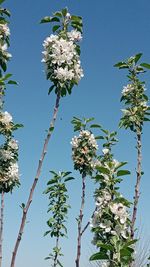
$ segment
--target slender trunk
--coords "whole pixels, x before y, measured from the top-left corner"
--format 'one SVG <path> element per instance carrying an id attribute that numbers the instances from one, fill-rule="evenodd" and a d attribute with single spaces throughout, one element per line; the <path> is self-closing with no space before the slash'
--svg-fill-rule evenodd
<path id="1" fill-rule="evenodd" d="M 54 265 L 54 267 L 58 266 L 57 265 L 58 257 L 58 252 L 55 252 Z M 59 242 L 59 236 L 57 236 L 56 241 L 56 247 L 58 250 Z"/>
<path id="2" fill-rule="evenodd" d="M 79 267 L 80 265 L 81 248 L 81 243 L 82 233 L 82 229 L 83 213 L 85 201 L 85 179 L 86 177 L 83 173 L 82 178 L 82 190 L 81 205 L 80 212 L 78 220 L 78 231 L 77 246 L 77 256 L 75 261 L 76 265 L 76 267 Z"/>
<path id="3" fill-rule="evenodd" d="M 134 239 L 135 221 L 136 223 L 137 211 L 138 203 L 140 195 L 140 183 L 142 175 L 142 153 L 141 146 L 142 148 L 141 139 L 142 134 L 140 130 L 138 133 L 137 131 L 137 178 L 135 188 L 134 202 L 132 218 L 131 223 L 131 238 Z"/>
<path id="4" fill-rule="evenodd" d="M 18 249 L 22 236 L 24 229 L 26 221 L 27 214 L 32 200 L 35 189 L 36 186 L 41 173 L 41 171 L 44 159 L 47 152 L 48 144 L 51 137 L 53 131 L 58 111 L 60 99 L 60 94 L 57 94 L 56 102 L 55 104 L 53 116 L 47 136 L 44 143 L 42 152 L 41 157 L 39 161 L 35 178 L 31 187 L 31 188 L 28 199 L 24 208 L 23 209 L 23 213 L 21 222 L 20 227 L 15 245 L 12 255 L 11 264 L 10 266 L 13 267 L 15 266 L 15 262 Z"/>
<path id="5" fill-rule="evenodd" d="M 4 193 L 2 190 L 1 197 L 1 207 L 0 222 L 0 267 L 2 267 L 2 249 L 3 245 L 2 247 L 3 241 L 3 226 L 4 212 Z"/>

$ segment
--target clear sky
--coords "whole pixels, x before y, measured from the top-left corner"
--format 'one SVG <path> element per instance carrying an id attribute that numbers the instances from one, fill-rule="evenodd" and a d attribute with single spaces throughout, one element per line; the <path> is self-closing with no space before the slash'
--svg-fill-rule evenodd
<path id="1" fill-rule="evenodd" d="M 5 5 L 12 13 L 10 28 L 11 28 L 11 46 L 10 51 L 13 57 L 9 65 L 9 72 L 14 74 L 14 78 L 19 82 L 19 86 L 14 88 L 8 88 L 6 99 L 5 109 L 13 115 L 15 121 L 24 124 L 24 128 L 19 130 L 15 135 L 20 145 L 20 155 L 19 159 L 21 178 L 21 187 L 5 198 L 4 261 L 3 267 L 9 267 L 10 258 L 20 223 L 22 213 L 19 205 L 26 200 L 34 177 L 46 130 L 49 124 L 55 99 L 54 95 L 47 96 L 49 85 L 45 78 L 44 67 L 41 61 L 42 44 L 44 39 L 52 33 L 49 25 L 40 25 L 39 22 L 41 18 L 67 6 L 71 14 L 83 16 L 84 30 L 81 59 L 85 75 L 78 87 L 73 88 L 73 94 L 62 99 L 55 131 L 50 143 L 48 152 L 40 179 L 36 189 L 32 205 L 28 214 L 28 220 L 19 251 L 16 267 L 47 267 L 51 264 L 45 260 L 54 242 L 49 238 L 44 238 L 43 234 L 47 229 L 46 222 L 47 218 L 47 197 L 42 194 L 50 177 L 49 170 L 68 170 L 73 171 L 73 164 L 71 158 L 71 149 L 70 140 L 74 134 L 70 122 L 73 116 L 95 117 L 97 122 L 101 123 L 106 128 L 113 130 L 117 129 L 122 107 L 119 101 L 123 85 L 127 83 L 125 71 L 119 71 L 113 67 L 115 63 L 136 53 L 143 52 L 143 61 L 150 62 L 150 0 L 144 0 L 113 0 L 95 0 L 91 1 L 85 0 L 60 0 L 28 0 L 24 1 L 14 0 L 6 0 Z M 81 179 L 79 173 L 73 172 L 76 179 L 69 186 L 71 209 L 69 213 L 68 226 L 68 233 L 70 237 L 64 241 L 64 259 L 65 267 L 73 266 L 76 252 L 76 222 L 75 218 L 79 212 Z M 125 178 L 121 190 L 123 194 L 131 200 L 134 189 L 135 177 L 136 155 L 134 134 L 120 129 L 118 135 L 120 141 L 114 150 L 116 159 L 129 162 L 128 167 L 133 173 L 130 177 Z M 146 123 L 143 133 L 143 168 L 145 173 L 142 180 L 140 206 L 138 214 L 138 224 L 144 227 L 146 233 L 150 232 L 150 216 L 149 201 L 150 173 L 149 168 L 150 160 L 149 155 L 150 145 L 149 140 L 150 124 Z M 87 260 L 90 255 L 90 249 L 94 249 L 90 243 L 91 236 L 87 231 L 87 235 L 84 239 L 82 263 L 81 267 L 88 267 Z M 93 205 L 92 192 L 93 186 L 87 178 L 86 222 L 91 214 Z M 145 75 L 147 92 L 150 96 L 150 72 Z"/>

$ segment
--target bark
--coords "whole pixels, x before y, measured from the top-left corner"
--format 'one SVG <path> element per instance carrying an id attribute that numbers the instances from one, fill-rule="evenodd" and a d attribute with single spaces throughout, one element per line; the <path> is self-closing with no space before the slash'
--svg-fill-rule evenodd
<path id="1" fill-rule="evenodd" d="M 1 207 L 0 222 L 0 267 L 2 266 L 2 251 L 3 245 L 2 247 L 3 243 L 3 227 L 4 213 L 4 193 L 2 190 L 1 197 Z"/>
<path id="2" fill-rule="evenodd" d="M 58 257 L 58 252 L 55 253 L 54 263 L 54 267 L 58 266 L 57 265 Z M 57 237 L 56 240 L 56 247 L 58 250 L 59 242 L 59 237 Z"/>
<path id="3" fill-rule="evenodd" d="M 142 134 L 140 130 L 137 134 L 137 176 L 135 188 L 134 201 L 133 211 L 131 223 L 131 238 L 134 239 L 135 226 L 137 215 L 137 210 L 140 194 L 140 185 L 142 174 L 141 175 L 142 171 L 142 153 L 141 146 L 142 148 L 141 139 Z"/>
<path id="4" fill-rule="evenodd" d="M 76 263 L 76 267 L 79 267 L 80 265 L 81 248 L 81 242 L 83 231 L 82 232 L 82 227 L 83 215 L 84 217 L 83 213 L 85 202 L 85 179 L 86 177 L 83 173 L 82 178 L 82 190 L 81 205 L 80 212 L 78 220 L 78 231 L 77 246 L 77 254 L 75 262 Z"/>
<path id="5" fill-rule="evenodd" d="M 31 187 L 28 199 L 24 208 L 23 209 L 23 213 L 21 222 L 20 227 L 15 245 L 12 255 L 11 264 L 10 266 L 13 267 L 15 266 L 15 263 L 18 250 L 23 233 L 26 221 L 27 214 L 32 201 L 33 196 L 38 180 L 40 176 L 43 163 L 45 156 L 47 152 L 48 144 L 51 137 L 53 131 L 58 111 L 60 99 L 60 94 L 57 94 L 56 102 L 55 104 L 52 121 L 51 121 L 49 130 L 44 143 L 42 152 L 41 157 L 38 164 L 36 175 L 34 179 L 33 183 Z"/>

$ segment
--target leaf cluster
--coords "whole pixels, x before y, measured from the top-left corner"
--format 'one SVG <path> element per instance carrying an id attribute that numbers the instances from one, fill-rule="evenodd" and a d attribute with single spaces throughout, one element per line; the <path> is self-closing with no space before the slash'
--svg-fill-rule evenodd
<path id="1" fill-rule="evenodd" d="M 70 15 L 68 12 L 68 8 L 65 8 L 60 11 L 53 13 L 53 16 L 47 16 L 43 18 L 40 22 L 41 23 L 54 23 L 52 30 L 54 34 L 55 32 L 65 34 L 65 31 L 68 30 L 68 27 L 71 27 L 81 32 L 82 34 L 82 29 L 83 25 L 82 21 L 82 17 L 73 15 Z"/>

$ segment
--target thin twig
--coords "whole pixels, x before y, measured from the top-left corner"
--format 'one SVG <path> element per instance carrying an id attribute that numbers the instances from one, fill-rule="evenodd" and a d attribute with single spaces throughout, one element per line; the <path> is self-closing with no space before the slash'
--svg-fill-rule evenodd
<path id="1" fill-rule="evenodd" d="M 90 225 L 90 221 L 89 220 L 83 229 L 81 233 L 81 237 L 83 235 L 86 230 L 89 226 Z M 97 208 L 96 207 L 91 217 L 91 220 L 94 216 L 94 214 Z"/>
<path id="2" fill-rule="evenodd" d="M 41 173 L 41 171 L 44 159 L 47 152 L 48 144 L 53 131 L 58 111 L 60 99 L 60 95 L 58 92 L 57 96 L 54 111 L 53 116 L 47 136 L 44 143 L 42 152 L 41 157 L 39 161 L 37 170 L 35 178 L 31 187 L 31 188 L 27 202 L 24 208 L 23 209 L 23 213 L 19 231 L 15 245 L 12 255 L 11 264 L 10 266 L 13 267 L 15 266 L 15 262 L 18 249 L 23 233 L 25 225 L 27 214 L 28 211 L 32 200 L 35 189 L 36 186 Z"/>
<path id="3" fill-rule="evenodd" d="M 137 134 L 137 178 L 135 188 L 134 202 L 132 218 L 131 223 L 131 238 L 134 239 L 135 228 L 135 224 L 137 215 L 137 208 L 140 195 L 140 183 L 142 175 L 142 153 L 141 149 L 142 145 L 141 142 L 141 138 L 142 134 L 140 130 Z"/>
<path id="4" fill-rule="evenodd" d="M 79 267 L 80 265 L 81 248 L 81 243 L 82 233 L 82 229 L 83 213 L 85 201 L 85 179 L 86 177 L 83 173 L 82 178 L 82 190 L 81 205 L 80 212 L 78 220 L 78 231 L 77 246 L 77 256 L 75 261 L 76 265 L 76 267 Z"/>
<path id="5" fill-rule="evenodd" d="M 4 213 L 4 193 L 2 190 L 1 197 L 1 206 L 0 221 L 0 267 L 2 266 L 2 254 L 3 250 L 2 252 L 3 244 L 3 227 Z"/>

